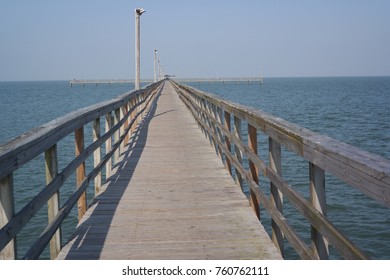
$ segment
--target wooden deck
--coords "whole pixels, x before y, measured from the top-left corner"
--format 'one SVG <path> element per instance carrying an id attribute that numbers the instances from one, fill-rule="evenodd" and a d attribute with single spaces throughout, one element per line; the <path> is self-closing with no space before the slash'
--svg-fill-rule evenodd
<path id="1" fill-rule="evenodd" d="M 281 259 L 281 256 L 251 209 L 248 201 L 231 177 L 199 128 L 194 119 L 169 82 L 165 82 L 161 94 L 145 119 L 139 126 L 123 153 L 114 173 L 96 198 L 77 228 L 72 238 L 59 254 L 57 259 Z"/>

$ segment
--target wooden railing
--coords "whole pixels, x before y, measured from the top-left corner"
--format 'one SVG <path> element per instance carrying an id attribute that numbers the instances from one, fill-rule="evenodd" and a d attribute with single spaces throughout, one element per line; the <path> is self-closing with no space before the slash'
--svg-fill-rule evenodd
<path id="1" fill-rule="evenodd" d="M 368 196 L 390 207 L 390 161 L 379 156 L 374 155 L 328 137 L 321 135 L 260 111 L 225 100 L 215 95 L 203 92 L 176 82 L 171 81 L 181 98 L 192 112 L 198 123 L 218 153 L 230 173 L 241 187 L 246 183 L 250 190 L 249 199 L 255 212 L 260 220 L 260 204 L 264 207 L 272 219 L 272 239 L 283 256 L 284 254 L 284 237 L 288 240 L 291 245 L 302 259 L 329 259 L 329 242 L 343 257 L 349 259 L 367 259 L 367 255 L 357 247 L 327 219 L 327 206 L 325 192 L 325 172 L 329 172 L 346 183 L 358 189 Z M 281 165 L 282 161 L 281 146 L 285 147 L 297 155 L 308 161 L 308 172 L 310 180 L 310 200 L 306 199 L 289 185 L 282 175 Z M 307 245 L 298 235 L 283 215 L 283 198 L 287 198 L 311 225 L 311 245 Z M 258 155 L 258 135 L 261 131 L 268 138 L 269 164 Z M 270 181 L 270 198 L 265 194 L 259 186 L 259 173 Z M 243 157 L 247 159 L 249 168 L 244 168 Z M 244 143 L 243 137 L 244 131 L 247 136 L 247 144 Z M 246 127 L 242 126 L 245 121 Z"/>
<path id="2" fill-rule="evenodd" d="M 24 256 L 24 259 L 37 259 L 50 242 L 50 252 L 51 258 L 56 258 L 61 248 L 61 224 L 68 215 L 75 204 L 78 203 L 78 216 L 80 220 L 87 208 L 86 190 L 90 182 L 94 179 L 95 194 L 98 194 L 102 183 L 102 170 L 105 166 L 106 174 L 106 179 L 110 176 L 114 161 L 118 161 L 119 155 L 129 140 L 129 134 L 133 131 L 149 108 L 161 85 L 161 81 L 142 89 L 128 93 L 111 100 L 78 110 L 46 124 L 0 146 L 0 259 L 15 259 L 17 255 L 17 249 L 15 239 L 18 234 L 32 217 L 46 204 L 48 208 L 48 225 Z M 13 173 L 25 164 L 44 153 L 45 157 L 46 175 L 46 186 L 19 211 L 15 213 Z M 58 170 L 57 143 L 65 137 L 74 133 L 75 139 L 75 158 L 62 170 Z M 59 195 L 60 189 L 71 175 L 76 172 L 77 188 L 62 206 L 59 205 Z M 88 123 L 93 125 L 93 143 L 87 147 L 84 147 L 84 128 Z M 86 175 L 85 162 L 93 153 L 94 167 L 90 173 Z M 105 119 L 106 132 L 102 135 L 100 129 L 100 120 Z M 105 155 L 101 157 L 101 148 L 105 143 Z"/>

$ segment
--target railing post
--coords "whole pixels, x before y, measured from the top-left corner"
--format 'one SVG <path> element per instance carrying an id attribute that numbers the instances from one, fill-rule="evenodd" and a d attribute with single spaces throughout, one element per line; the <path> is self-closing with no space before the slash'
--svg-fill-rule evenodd
<path id="1" fill-rule="evenodd" d="M 13 174 L 11 173 L 5 177 L 0 179 L 0 228 L 6 225 L 11 219 L 15 213 L 14 197 L 13 184 Z M 16 259 L 17 254 L 16 247 L 16 239 L 12 239 L 0 252 L 0 260 L 9 260 Z"/>
<path id="2" fill-rule="evenodd" d="M 134 121 L 131 127 L 130 132 L 132 134 L 134 133 L 136 125 L 135 114 L 136 116 L 136 111 L 135 107 L 136 101 L 134 97 L 132 97 L 130 101 L 130 110 L 132 110 L 131 115 L 130 113 L 130 117 L 131 121 L 135 120 Z"/>
<path id="3" fill-rule="evenodd" d="M 111 112 L 110 112 L 106 114 L 105 118 L 106 122 L 105 123 L 105 131 L 106 133 L 111 129 L 112 125 L 112 117 Z M 110 158 L 106 164 L 106 180 L 111 176 L 112 164 L 112 160 L 110 156 Z M 106 142 L 105 145 L 106 154 L 107 154 L 111 151 L 112 147 L 112 137 L 109 137 Z"/>
<path id="4" fill-rule="evenodd" d="M 137 127 L 138 125 L 141 121 L 141 115 L 139 113 L 141 110 L 141 105 L 136 105 L 137 107 L 137 114 L 139 114 L 137 118 Z M 139 93 L 136 97 L 137 102 L 136 102 L 137 104 L 141 102 L 140 94 Z"/>
<path id="5" fill-rule="evenodd" d="M 216 139 L 214 139 L 214 147 L 217 153 L 221 158 L 222 160 L 222 150 L 218 143 L 219 133 L 219 128 L 217 124 L 219 122 L 217 110 L 217 106 L 215 104 L 211 104 L 211 113 L 213 117 L 215 122 L 214 125 L 214 132 Z"/>
<path id="6" fill-rule="evenodd" d="M 326 202 L 325 187 L 325 171 L 319 167 L 312 163 L 309 164 L 310 182 L 310 198 L 311 202 L 315 209 L 316 209 L 325 216 L 327 216 Z M 312 226 L 311 231 L 312 247 L 315 254 L 321 259 L 329 259 L 328 241 Z"/>
<path id="7" fill-rule="evenodd" d="M 196 97 L 198 105 L 197 111 L 198 111 L 197 113 L 200 119 L 204 121 L 204 116 L 202 111 L 203 101 L 200 97 Z M 207 132 L 205 128 L 199 123 L 200 127 L 202 131 L 205 135 L 207 138 Z"/>
<path id="8" fill-rule="evenodd" d="M 81 127 L 75 131 L 75 153 L 76 157 L 80 155 L 84 149 L 84 127 Z M 81 220 L 85 213 L 86 212 L 87 204 L 86 192 L 84 191 L 82 195 L 80 197 L 78 201 L 78 219 Z M 86 176 L 85 167 L 85 162 L 83 162 L 76 170 L 76 181 L 77 187 L 78 189 L 81 185 Z"/>
<path id="9" fill-rule="evenodd" d="M 98 118 L 94 120 L 93 125 L 93 140 L 94 142 L 98 140 L 100 137 L 101 136 L 100 131 L 100 118 Z M 96 176 L 94 180 L 95 192 L 95 196 L 99 194 L 102 183 L 102 176 L 100 171 Z M 99 146 L 94 152 L 94 168 L 96 168 L 100 162 L 101 160 L 101 147 Z"/>
<path id="10" fill-rule="evenodd" d="M 223 113 L 221 108 L 217 106 L 216 107 L 216 119 L 219 124 L 223 125 L 223 116 L 222 118 Z M 218 133 L 217 135 L 221 143 L 223 143 L 223 135 L 221 130 L 218 126 L 217 128 Z M 223 163 L 223 157 L 222 146 L 221 148 L 218 144 L 218 149 L 220 158 Z"/>
<path id="11" fill-rule="evenodd" d="M 128 101 L 123 108 L 123 115 L 127 115 L 128 111 L 129 113 L 130 101 Z M 124 147 L 128 144 L 129 140 L 129 137 L 128 132 L 125 136 L 124 142 L 122 143 L 124 143 Z M 125 131 L 128 128 L 129 124 L 129 118 L 126 118 L 124 125 Z"/>
<path id="12" fill-rule="evenodd" d="M 119 110 L 119 119 L 120 121 L 124 118 L 125 114 L 125 106 L 126 105 L 122 106 L 121 107 Z M 121 137 L 124 133 L 125 129 L 125 122 L 120 128 L 119 130 L 120 134 Z M 122 141 L 121 145 L 120 143 L 120 153 L 123 153 L 125 146 L 125 141 Z"/>
<path id="13" fill-rule="evenodd" d="M 207 116 L 204 112 L 205 110 L 206 112 L 206 102 L 203 98 L 201 101 L 201 113 L 203 122 L 208 126 L 209 126 L 209 124 Z M 204 132 L 207 139 L 208 138 L 209 140 L 211 144 L 211 136 L 206 128 L 205 128 Z"/>
<path id="14" fill-rule="evenodd" d="M 47 150 L 45 152 L 46 181 L 47 186 L 57 175 L 58 173 L 57 144 L 55 144 Z M 60 201 L 59 200 L 59 193 L 57 192 L 49 199 L 48 204 L 48 222 L 50 223 L 56 216 L 59 210 Z M 61 226 L 53 236 L 50 242 L 50 258 L 55 259 L 58 255 L 61 249 Z"/>
<path id="15" fill-rule="evenodd" d="M 120 110 L 119 108 L 114 111 L 114 126 L 117 125 L 120 119 Z M 119 161 L 120 153 L 120 148 L 117 148 L 114 153 L 114 162 L 115 166 Z M 121 128 L 114 133 L 114 144 L 116 144 L 119 140 L 120 136 L 120 132 Z"/>
<path id="16" fill-rule="evenodd" d="M 224 112 L 224 125 L 225 129 L 231 132 L 231 117 L 229 112 L 225 111 Z M 230 175 L 232 175 L 232 171 L 231 162 L 227 154 L 225 154 L 226 166 L 227 169 Z M 229 137 L 226 134 L 225 136 L 225 145 L 229 153 L 230 152 L 231 154 L 231 145 Z"/>
<path id="17" fill-rule="evenodd" d="M 211 110 L 211 103 L 207 101 L 205 103 L 205 108 L 207 115 L 206 113 L 207 122 L 206 122 L 210 132 L 209 134 L 211 147 L 212 146 L 215 150 L 215 140 L 212 133 L 213 129 L 213 122 L 211 118 L 212 115 Z"/>
<path id="18" fill-rule="evenodd" d="M 271 138 L 269 138 L 269 150 L 270 168 L 274 171 L 281 176 L 282 175 L 281 154 L 281 148 L 280 144 Z M 276 246 L 283 257 L 284 255 L 284 237 L 282 232 L 273 219 L 272 220 L 272 234 L 271 238 Z M 282 215 L 283 211 L 283 195 L 274 184 L 270 181 L 270 188 L 271 196 L 270 201 Z"/>
<path id="19" fill-rule="evenodd" d="M 237 118 L 239 117 L 234 116 L 234 134 L 239 140 L 242 144 L 242 132 L 241 119 Z M 239 172 L 236 167 L 235 171 L 236 175 L 236 182 L 240 187 L 243 192 L 243 180 L 240 172 Z M 241 166 L 243 162 L 242 154 L 242 151 L 239 149 L 237 145 L 234 146 L 235 150 L 235 154 L 237 159 L 240 164 Z"/>
<path id="20" fill-rule="evenodd" d="M 258 154 L 257 135 L 257 130 L 255 127 L 248 123 L 248 146 L 251 151 L 252 151 L 256 154 Z M 251 206 L 259 220 L 260 220 L 260 211 L 259 202 L 255 194 L 250 187 L 250 200 Z M 250 172 L 252 178 L 258 186 L 259 182 L 259 177 L 258 172 L 259 172 L 258 168 L 253 162 L 249 160 L 249 164 Z"/>

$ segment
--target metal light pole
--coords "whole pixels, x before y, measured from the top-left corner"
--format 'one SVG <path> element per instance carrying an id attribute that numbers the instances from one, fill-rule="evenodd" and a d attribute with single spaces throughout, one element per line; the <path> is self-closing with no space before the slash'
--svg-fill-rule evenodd
<path id="1" fill-rule="evenodd" d="M 157 82 L 157 64 L 156 66 L 157 60 L 156 61 L 157 54 L 157 50 L 154 50 L 154 82 Z"/>
<path id="2" fill-rule="evenodd" d="M 136 10 L 135 8 L 135 49 L 136 67 L 135 86 L 135 90 L 138 90 L 140 87 L 140 17 L 145 11 L 145 10 L 141 8 L 137 8 Z"/>

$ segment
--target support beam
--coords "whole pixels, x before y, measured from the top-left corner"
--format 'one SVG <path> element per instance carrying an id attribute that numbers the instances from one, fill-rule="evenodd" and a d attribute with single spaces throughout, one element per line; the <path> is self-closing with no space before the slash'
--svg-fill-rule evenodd
<path id="1" fill-rule="evenodd" d="M 310 181 L 310 198 L 311 202 L 315 209 L 317 209 L 319 213 L 324 214 L 322 215 L 327 216 L 326 202 L 325 187 L 325 171 L 312 163 L 309 163 Z M 319 259 L 329 259 L 329 253 L 328 242 L 312 225 L 311 230 L 311 235 L 313 251 L 317 255 Z"/>
<path id="2" fill-rule="evenodd" d="M 0 179 L 0 228 L 2 228 L 10 221 L 12 217 L 15 213 L 14 196 L 13 174 L 12 173 L 5 177 Z M 16 239 L 12 239 L 0 252 L 0 260 L 11 260 L 16 259 L 17 254 L 16 251 Z"/>
<path id="3" fill-rule="evenodd" d="M 84 127 L 81 127 L 75 131 L 75 155 L 76 157 L 80 155 L 84 149 Z M 87 208 L 87 201 L 86 192 L 83 192 L 78 201 L 78 216 L 79 222 L 85 213 Z M 78 189 L 81 185 L 86 176 L 85 166 L 85 162 L 81 162 L 83 163 L 76 169 L 76 183 Z"/>
<path id="4" fill-rule="evenodd" d="M 248 148 L 256 154 L 258 154 L 257 135 L 257 130 L 255 127 L 248 123 Z M 250 192 L 250 200 L 251 206 L 259 220 L 260 220 L 260 211 L 259 202 L 255 194 L 251 189 Z M 257 183 L 255 184 L 259 184 L 259 174 L 258 176 L 259 171 L 258 167 L 251 161 L 249 159 L 249 164 L 250 172 L 252 179 Z"/>

